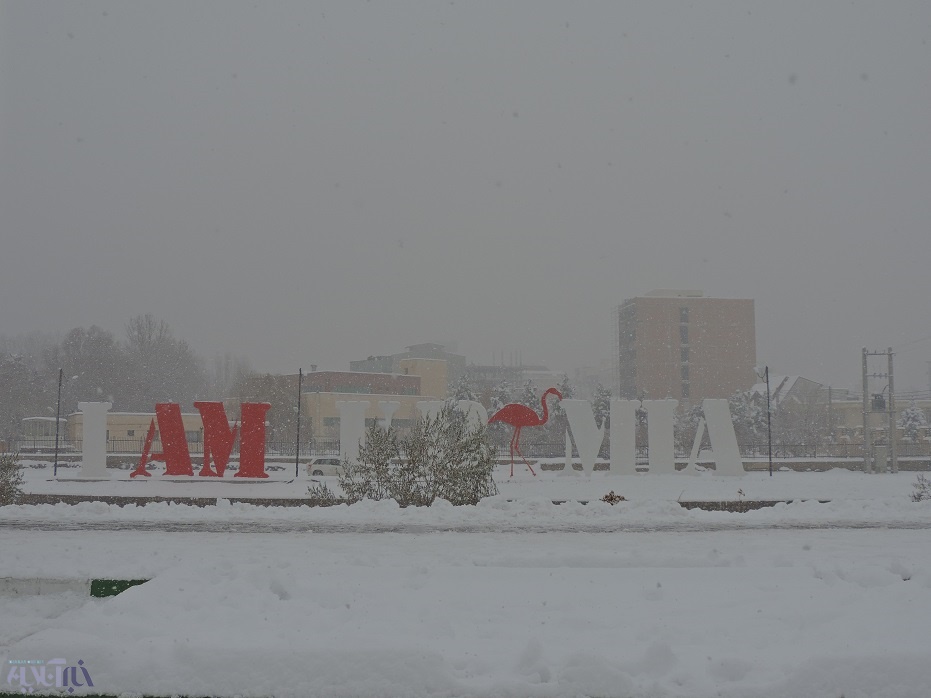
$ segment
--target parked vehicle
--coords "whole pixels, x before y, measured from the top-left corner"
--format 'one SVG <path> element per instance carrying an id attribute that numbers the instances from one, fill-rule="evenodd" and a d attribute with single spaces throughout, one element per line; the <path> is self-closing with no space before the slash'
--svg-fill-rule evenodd
<path id="1" fill-rule="evenodd" d="M 343 474 L 344 470 L 341 461 L 338 457 L 330 456 L 314 457 L 307 465 L 307 474 L 313 476 L 335 476 Z"/>

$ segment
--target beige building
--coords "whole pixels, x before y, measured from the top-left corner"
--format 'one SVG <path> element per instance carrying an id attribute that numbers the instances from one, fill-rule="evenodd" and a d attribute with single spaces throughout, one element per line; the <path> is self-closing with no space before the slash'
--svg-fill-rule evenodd
<path id="1" fill-rule="evenodd" d="M 615 395 L 627 399 L 652 399 L 675 398 L 682 404 L 698 404 L 705 398 L 728 398 L 738 391 L 749 390 L 757 380 L 755 369 L 756 359 L 754 300 L 705 297 L 701 291 L 681 290 L 657 290 L 640 297 L 625 300 L 615 311 Z"/>
<path id="2" fill-rule="evenodd" d="M 440 359 L 416 358 L 405 358 L 398 362 L 400 372 L 405 375 L 412 375 L 421 377 L 420 395 L 432 398 L 443 399 L 447 396 L 448 368 L 447 361 Z"/>
<path id="3" fill-rule="evenodd" d="M 378 401 L 397 402 L 401 404 L 393 415 L 392 423 L 395 428 L 404 429 L 413 425 L 420 416 L 416 406 L 418 402 L 425 400 L 443 400 L 447 394 L 447 361 L 439 359 L 419 358 L 403 358 L 397 362 L 399 373 L 362 372 L 356 371 L 309 374 L 308 386 L 302 394 L 302 421 L 308 425 L 312 438 L 333 439 L 339 438 L 340 412 L 337 403 L 343 401 L 369 401 L 369 406 L 366 412 L 366 424 L 371 425 L 376 420 L 385 417 Z M 396 390 L 404 389 L 405 393 L 389 392 L 392 387 Z M 379 388 L 384 392 L 372 392 Z"/>
<path id="4" fill-rule="evenodd" d="M 142 413 L 108 412 L 107 417 L 107 433 L 108 451 L 140 451 L 150 424 L 155 417 L 155 413 Z M 203 442 L 203 425 L 200 413 L 181 413 L 188 444 L 197 444 Z M 69 442 L 79 444 L 83 438 L 83 413 L 77 412 L 67 416 L 67 431 Z M 156 439 L 159 434 L 156 428 Z"/>
<path id="5" fill-rule="evenodd" d="M 340 435 L 340 413 L 337 403 L 343 401 L 369 401 L 369 406 L 366 410 L 366 427 L 371 426 L 376 420 L 385 417 L 378 403 L 384 401 L 400 403 L 400 407 L 393 413 L 392 426 L 398 429 L 409 429 L 420 416 L 416 406 L 417 402 L 432 399 L 426 396 L 405 395 L 307 392 L 303 394 L 302 410 L 305 416 L 302 421 L 310 425 L 311 437 L 319 439 L 338 439 Z"/>

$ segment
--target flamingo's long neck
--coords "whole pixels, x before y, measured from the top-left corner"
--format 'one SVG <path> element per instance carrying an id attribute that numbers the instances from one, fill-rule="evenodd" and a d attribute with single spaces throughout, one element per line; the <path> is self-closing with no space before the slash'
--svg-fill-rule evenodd
<path id="1" fill-rule="evenodd" d="M 543 395 L 541 399 L 543 413 L 542 418 L 541 424 L 545 424 L 548 420 L 548 408 L 546 398 L 550 394 L 548 390 Z"/>

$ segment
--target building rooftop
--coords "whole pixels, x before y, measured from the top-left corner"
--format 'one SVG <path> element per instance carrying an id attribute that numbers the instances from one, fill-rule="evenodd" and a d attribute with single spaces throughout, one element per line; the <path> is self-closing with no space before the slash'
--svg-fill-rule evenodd
<path id="1" fill-rule="evenodd" d="M 646 293 L 644 297 L 667 297 L 671 298 L 682 297 L 697 298 L 704 297 L 703 291 L 699 290 L 671 289 L 656 289 Z"/>

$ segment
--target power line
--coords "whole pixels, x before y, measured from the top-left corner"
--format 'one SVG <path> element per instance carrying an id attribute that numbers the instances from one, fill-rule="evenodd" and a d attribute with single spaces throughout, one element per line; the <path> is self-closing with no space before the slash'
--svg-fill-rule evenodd
<path id="1" fill-rule="evenodd" d="M 903 348 L 918 344 L 926 341 L 931 340 L 931 335 L 927 336 L 905 342 L 893 347 L 896 351 L 900 354 Z"/>

